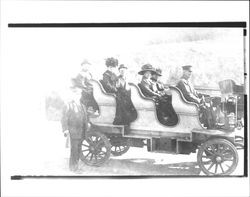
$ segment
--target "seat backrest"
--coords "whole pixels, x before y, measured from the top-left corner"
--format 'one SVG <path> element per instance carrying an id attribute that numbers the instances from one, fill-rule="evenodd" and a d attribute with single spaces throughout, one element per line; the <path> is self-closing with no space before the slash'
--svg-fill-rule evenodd
<path id="1" fill-rule="evenodd" d="M 146 132 L 147 135 L 157 136 L 166 134 L 169 132 L 190 133 L 193 128 L 202 128 L 199 122 L 198 111 L 197 106 L 193 103 L 186 103 L 181 96 L 180 91 L 176 88 L 170 87 L 172 94 L 172 101 L 173 107 L 178 115 L 179 121 L 177 125 L 171 127 L 162 125 L 158 120 L 156 111 L 155 102 L 150 98 L 144 97 L 138 86 L 134 84 L 130 84 L 131 90 L 131 99 L 137 111 L 138 115 L 137 119 L 131 123 L 131 130 L 136 130 L 142 132 Z M 99 106 L 100 110 L 100 116 L 95 118 L 90 118 L 91 122 L 95 124 L 107 124 L 112 125 L 115 117 L 116 106 L 116 102 L 115 95 L 111 94 L 106 94 L 99 81 L 91 80 L 91 84 L 93 85 L 93 93 L 96 100 Z M 161 134 L 158 133 L 161 132 Z"/>
<path id="2" fill-rule="evenodd" d="M 178 89 L 174 87 L 170 87 L 172 95 L 172 104 L 175 111 L 178 117 L 179 121 L 177 125 L 171 127 L 163 125 L 158 121 L 156 110 L 155 103 L 152 98 L 144 97 L 138 86 L 134 84 L 130 84 L 131 88 L 131 98 L 136 109 L 138 114 L 137 120 L 131 124 L 131 128 L 136 130 L 149 131 L 152 133 L 159 132 L 189 132 L 194 128 L 201 128 L 198 115 L 198 109 L 195 103 L 187 102 L 183 101 L 182 95 Z M 178 131 L 177 131 L 177 127 L 179 127 Z"/>
<path id="3" fill-rule="evenodd" d="M 92 123 L 109 124 L 113 124 L 114 118 L 115 118 L 116 104 L 115 94 L 110 93 L 106 93 L 100 82 L 92 79 L 90 82 L 93 86 L 93 94 L 96 101 L 99 107 L 100 113 L 100 115 L 99 116 L 94 118 L 90 118 Z"/>
<path id="4" fill-rule="evenodd" d="M 181 112 L 181 113 L 185 112 L 190 113 L 198 113 L 198 106 L 197 104 L 193 102 L 187 101 L 182 93 L 179 88 L 174 86 L 170 86 L 169 88 L 170 88 L 172 95 L 172 104 L 177 112 Z"/>

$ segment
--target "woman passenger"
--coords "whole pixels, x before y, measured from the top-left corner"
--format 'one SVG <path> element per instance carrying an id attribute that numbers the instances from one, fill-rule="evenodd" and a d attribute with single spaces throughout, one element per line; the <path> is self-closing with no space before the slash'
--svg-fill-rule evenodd
<path id="1" fill-rule="evenodd" d="M 111 58 L 107 58 L 105 63 L 107 67 L 107 69 L 103 74 L 103 79 L 101 80 L 100 81 L 104 89 L 107 93 L 116 93 L 117 91 L 116 85 L 117 79 L 117 75 L 115 73 L 115 69 L 117 69 L 118 64 L 118 60 L 112 57 Z"/>

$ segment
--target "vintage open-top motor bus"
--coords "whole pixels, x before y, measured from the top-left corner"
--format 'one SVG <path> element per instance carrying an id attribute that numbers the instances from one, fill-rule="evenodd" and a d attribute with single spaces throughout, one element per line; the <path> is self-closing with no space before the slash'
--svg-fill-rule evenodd
<path id="1" fill-rule="evenodd" d="M 116 102 L 115 95 L 106 93 L 99 81 L 91 80 L 93 87 L 93 93 L 100 109 L 100 115 L 96 117 L 90 117 L 89 128 L 82 143 L 82 154 L 81 159 L 86 165 L 100 166 L 109 159 L 110 155 L 117 156 L 121 155 L 127 152 L 130 147 L 142 147 L 147 146 L 147 150 L 151 152 L 160 152 L 176 154 L 189 154 L 198 150 L 197 157 L 197 161 L 202 171 L 208 175 L 229 175 L 236 169 L 238 162 L 238 157 L 237 148 L 244 148 L 243 138 L 235 135 L 235 130 L 243 125 L 242 121 L 243 117 L 244 103 L 243 101 L 244 97 L 243 85 L 240 90 L 232 80 L 226 80 L 219 83 L 222 95 L 222 97 L 213 102 L 214 107 L 221 107 L 224 119 L 224 123 L 222 127 L 216 127 L 216 129 L 208 129 L 203 126 L 199 119 L 199 105 L 187 101 L 179 89 L 175 87 L 170 87 L 172 95 L 172 105 L 178 117 L 178 121 L 175 125 L 169 126 L 164 125 L 159 122 L 154 101 L 150 98 L 145 97 L 138 86 L 131 83 L 131 98 L 138 114 L 137 119 L 127 127 L 123 125 L 113 125 L 116 109 Z"/>

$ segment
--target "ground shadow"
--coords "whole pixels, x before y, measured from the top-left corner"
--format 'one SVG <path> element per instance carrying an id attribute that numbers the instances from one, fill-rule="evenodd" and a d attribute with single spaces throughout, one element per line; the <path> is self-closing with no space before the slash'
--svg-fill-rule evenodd
<path id="1" fill-rule="evenodd" d="M 185 162 L 166 164 L 159 164 L 153 159 L 144 158 L 122 159 L 116 159 L 110 158 L 110 160 L 105 164 L 103 166 L 97 167 L 88 166 L 82 163 L 81 164 L 81 169 L 83 170 L 83 174 L 91 175 L 116 176 L 141 176 L 139 175 L 148 176 L 165 176 L 169 175 L 170 176 L 195 175 L 195 176 L 199 175 L 201 171 L 197 163 L 198 162 Z"/>

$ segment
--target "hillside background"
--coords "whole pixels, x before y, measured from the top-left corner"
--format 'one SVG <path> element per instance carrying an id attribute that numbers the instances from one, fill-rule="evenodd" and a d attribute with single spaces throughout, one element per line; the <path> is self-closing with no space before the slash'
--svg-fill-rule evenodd
<path id="1" fill-rule="evenodd" d="M 243 84 L 244 80 L 243 75 L 244 71 L 243 60 L 244 55 L 243 50 L 243 36 L 242 29 L 218 28 L 135 28 L 119 29 L 109 28 L 98 31 L 89 30 L 73 32 L 79 41 L 72 43 L 71 37 L 66 39 L 66 45 L 75 46 L 67 49 L 68 54 L 60 57 L 61 63 L 52 67 L 51 74 L 47 76 L 50 83 L 47 93 L 48 97 L 53 97 L 58 98 L 51 103 L 57 103 L 58 99 L 62 101 L 70 85 L 70 78 L 76 76 L 80 69 L 80 65 L 82 61 L 87 60 L 92 64 L 91 71 L 94 79 L 102 79 L 102 73 L 106 70 L 105 59 L 109 57 L 114 57 L 118 59 L 120 64 L 125 64 L 128 68 L 128 75 L 129 81 L 136 83 L 140 82 L 141 76 L 137 74 L 143 64 L 150 63 L 155 67 L 163 70 L 162 82 L 171 85 L 175 85 L 178 81 L 182 74 L 182 65 L 193 65 L 193 72 L 191 80 L 197 88 L 208 88 L 219 89 L 218 82 L 227 79 L 232 79 L 238 84 Z M 58 71 L 57 76 L 57 81 L 52 74 Z"/>

